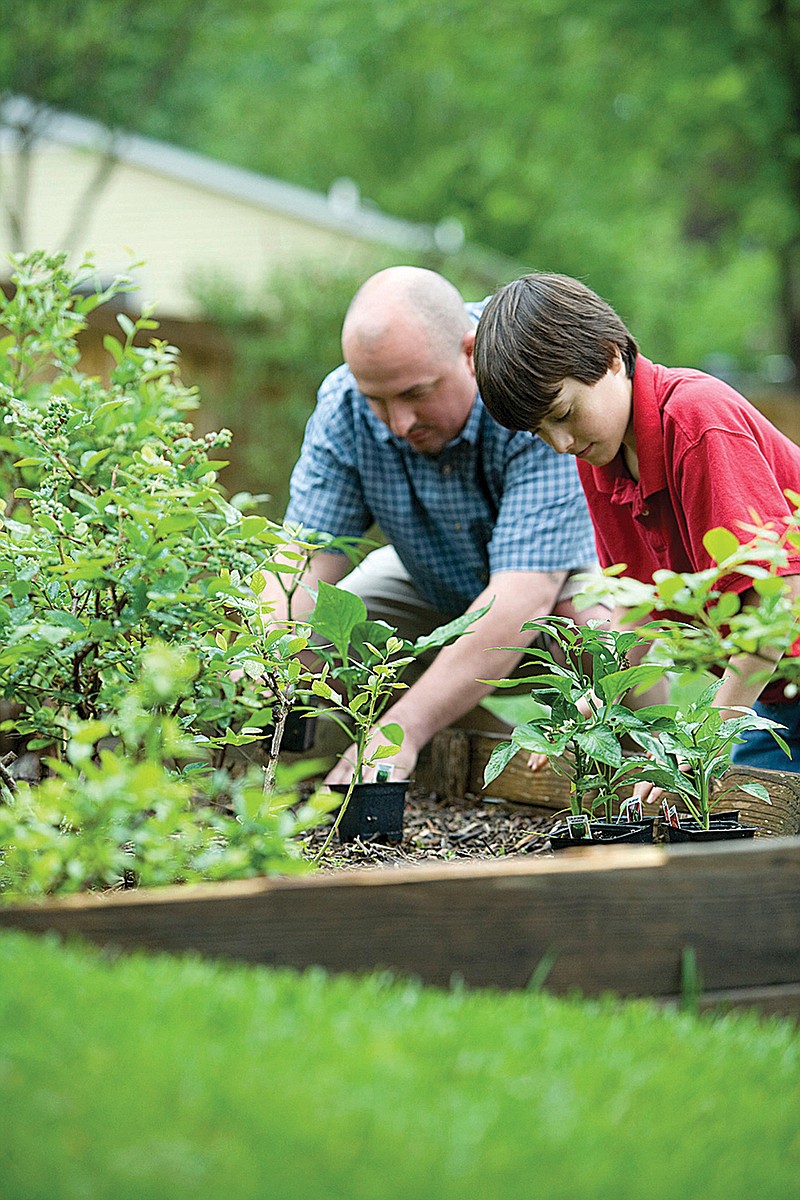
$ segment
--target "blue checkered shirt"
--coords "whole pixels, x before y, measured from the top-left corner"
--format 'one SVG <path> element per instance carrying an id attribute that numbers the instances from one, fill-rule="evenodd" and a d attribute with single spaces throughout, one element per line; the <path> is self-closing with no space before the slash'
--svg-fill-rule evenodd
<path id="1" fill-rule="evenodd" d="M 573 457 L 559 456 L 540 439 L 527 433 L 505 430 L 489 416 L 478 394 L 463 431 L 436 456 L 423 455 L 398 438 L 373 414 L 345 364 L 326 377 L 319 391 L 317 405 L 307 424 L 301 454 L 292 476 L 287 521 L 338 536 L 362 536 L 375 521 L 396 551 L 422 598 L 445 614 L 460 614 L 485 589 L 492 574 L 505 571 L 552 572 L 581 568 L 597 559 L 592 528 Z M 475 317 L 483 305 L 466 306 Z"/>

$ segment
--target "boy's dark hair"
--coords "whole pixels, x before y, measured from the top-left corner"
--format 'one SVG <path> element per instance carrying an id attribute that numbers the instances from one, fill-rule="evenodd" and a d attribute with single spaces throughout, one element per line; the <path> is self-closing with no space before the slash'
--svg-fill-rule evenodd
<path id="1" fill-rule="evenodd" d="M 557 397 L 563 382 L 568 376 L 590 386 L 598 381 L 611 366 L 616 353 L 620 352 L 629 378 L 633 377 L 638 348 L 634 339 L 614 310 L 590 289 L 574 278 L 556 274 L 528 274 L 501 288 L 489 300 L 479 320 L 474 347 L 474 364 L 479 391 L 490 415 L 506 428 L 536 431 Z"/>

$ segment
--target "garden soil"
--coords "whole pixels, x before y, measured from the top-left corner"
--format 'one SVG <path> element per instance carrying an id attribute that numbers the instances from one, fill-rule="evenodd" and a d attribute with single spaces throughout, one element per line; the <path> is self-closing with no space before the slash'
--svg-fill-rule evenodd
<path id="1" fill-rule="evenodd" d="M 340 843 L 335 836 L 318 865 L 324 870 L 337 870 L 358 867 L 403 867 L 429 861 L 451 861 L 461 859 L 488 859 L 511 855 L 550 853 L 546 837 L 556 818 L 552 811 L 467 796 L 456 804 L 412 785 L 409 789 L 404 816 L 404 834 L 402 842 L 396 845 L 362 842 Z M 324 826 L 309 835 L 306 847 L 308 857 L 313 858 L 324 843 L 328 828 Z"/>

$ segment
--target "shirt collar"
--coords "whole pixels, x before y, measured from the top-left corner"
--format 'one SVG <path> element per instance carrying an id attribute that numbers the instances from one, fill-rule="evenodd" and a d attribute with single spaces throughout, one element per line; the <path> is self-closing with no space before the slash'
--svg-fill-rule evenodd
<path id="1" fill-rule="evenodd" d="M 638 356 L 634 377 L 633 402 L 633 413 L 641 491 L 645 497 L 667 488 L 667 478 L 660 398 L 657 389 L 656 367 L 649 359 Z"/>
<path id="2" fill-rule="evenodd" d="M 638 354 L 636 362 L 633 384 L 633 415 L 640 479 L 638 484 L 631 479 L 624 466 L 621 453 L 608 466 L 594 469 L 595 484 L 600 492 L 609 493 L 628 490 L 633 486 L 643 498 L 666 489 L 667 480 L 661 417 L 661 406 L 656 388 L 656 366 L 649 360 Z"/>

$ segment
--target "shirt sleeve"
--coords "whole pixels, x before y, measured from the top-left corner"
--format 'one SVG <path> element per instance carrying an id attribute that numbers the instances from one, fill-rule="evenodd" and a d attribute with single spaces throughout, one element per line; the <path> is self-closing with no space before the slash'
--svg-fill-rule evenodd
<path id="1" fill-rule="evenodd" d="M 674 435 L 673 454 L 672 500 L 685 543 L 697 571 L 715 566 L 703 543 L 704 532 L 717 527 L 728 528 L 742 543 L 750 539 L 755 525 L 772 522 L 782 529 L 782 520 L 793 511 L 772 466 L 756 439 L 744 432 L 712 427 L 694 441 L 682 445 L 679 431 Z M 747 575 L 732 574 L 722 581 L 722 589 L 740 592 L 751 586 L 753 581 Z M 779 574 L 800 574 L 800 551 L 789 550 L 787 565 L 778 569 Z"/>
<path id="2" fill-rule="evenodd" d="M 573 458 L 558 455 L 540 439 L 521 435 L 509 445 L 505 467 L 503 493 L 495 526 L 488 547 L 490 572 L 511 571 L 547 572 L 568 571 L 587 566 L 596 561 L 594 535 L 585 498 Z"/>
<path id="3" fill-rule="evenodd" d="M 349 373 L 346 367 L 340 367 L 325 379 L 319 390 L 317 404 L 307 424 L 299 459 L 292 473 L 290 484 L 290 498 L 285 518 L 289 522 L 298 523 L 309 529 L 337 536 L 361 537 L 372 524 L 372 515 L 364 499 L 357 463 L 356 418 L 350 398 Z"/>

